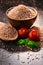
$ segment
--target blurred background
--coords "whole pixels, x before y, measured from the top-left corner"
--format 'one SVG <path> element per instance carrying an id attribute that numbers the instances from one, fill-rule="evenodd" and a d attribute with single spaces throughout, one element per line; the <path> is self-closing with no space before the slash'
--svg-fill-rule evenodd
<path id="1" fill-rule="evenodd" d="M 26 5 L 35 7 L 39 9 L 43 9 L 43 0 L 0 0 L 0 9 L 5 10 L 10 7 L 13 6 L 15 6 L 19 4 L 25 4 Z"/>

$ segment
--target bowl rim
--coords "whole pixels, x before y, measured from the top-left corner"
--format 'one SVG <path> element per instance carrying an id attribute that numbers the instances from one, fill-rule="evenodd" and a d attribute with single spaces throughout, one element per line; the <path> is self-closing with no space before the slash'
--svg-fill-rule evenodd
<path id="1" fill-rule="evenodd" d="M 33 10 L 34 10 L 35 14 L 36 15 L 31 18 L 23 19 L 15 19 L 8 17 L 7 13 L 8 15 L 8 11 L 9 11 L 15 7 L 15 6 L 12 7 L 10 7 L 10 8 L 6 10 L 6 15 L 9 19 L 17 21 L 25 21 L 30 20 L 36 18 L 38 14 L 37 10 L 33 7 L 27 6 L 30 8 Z"/>

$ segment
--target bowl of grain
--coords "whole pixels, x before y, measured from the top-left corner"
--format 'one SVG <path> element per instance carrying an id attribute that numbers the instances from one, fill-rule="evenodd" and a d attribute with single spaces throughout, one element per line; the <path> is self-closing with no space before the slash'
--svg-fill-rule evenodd
<path id="1" fill-rule="evenodd" d="M 27 27 L 28 29 L 31 25 L 32 27 L 32 25 L 35 21 L 37 17 L 37 10 L 35 8 L 24 5 L 20 5 L 13 7 L 9 8 L 6 12 L 6 15 L 8 20 L 12 26 L 18 28 L 23 27 Z"/>

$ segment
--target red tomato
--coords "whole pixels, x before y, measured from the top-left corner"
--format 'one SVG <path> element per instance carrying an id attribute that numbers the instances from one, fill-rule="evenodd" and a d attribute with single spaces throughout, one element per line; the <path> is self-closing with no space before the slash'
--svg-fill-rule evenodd
<path id="1" fill-rule="evenodd" d="M 36 41 L 40 39 L 40 35 L 39 30 L 34 29 L 30 31 L 28 35 L 29 39 Z"/>
<path id="2" fill-rule="evenodd" d="M 19 37 L 23 38 L 27 37 L 28 33 L 28 29 L 23 27 L 24 28 L 20 28 L 18 31 Z"/>

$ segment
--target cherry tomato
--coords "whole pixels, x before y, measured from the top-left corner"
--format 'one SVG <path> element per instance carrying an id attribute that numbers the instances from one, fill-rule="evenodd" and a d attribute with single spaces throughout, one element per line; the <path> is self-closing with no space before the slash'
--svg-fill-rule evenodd
<path id="1" fill-rule="evenodd" d="M 34 29 L 30 31 L 28 35 L 29 39 L 36 41 L 38 41 L 40 39 L 40 35 L 39 30 Z"/>
<path id="2" fill-rule="evenodd" d="M 19 37 L 24 38 L 28 36 L 28 29 L 23 27 L 24 28 L 20 28 L 18 31 Z"/>

